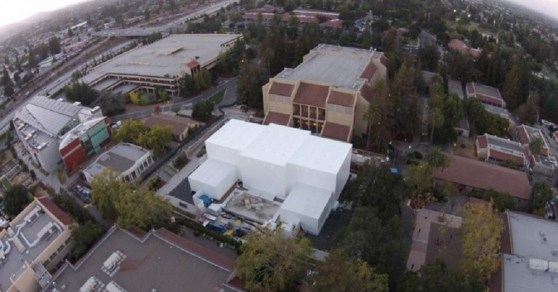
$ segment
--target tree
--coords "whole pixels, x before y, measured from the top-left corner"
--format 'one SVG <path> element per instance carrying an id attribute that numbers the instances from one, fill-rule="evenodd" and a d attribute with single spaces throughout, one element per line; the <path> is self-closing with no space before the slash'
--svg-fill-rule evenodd
<path id="1" fill-rule="evenodd" d="M 24 186 L 20 185 L 14 185 L 8 189 L 3 195 L 4 211 L 7 215 L 13 218 L 21 212 L 31 201 L 28 190 Z"/>
<path id="2" fill-rule="evenodd" d="M 160 198 L 152 191 L 145 187 L 141 187 L 141 188 L 129 189 L 125 192 L 120 194 L 120 198 L 115 202 L 115 206 L 118 213 L 117 224 L 123 228 L 135 231 L 146 231 L 152 228 L 159 228 L 164 226 L 168 223 L 171 216 L 173 208 L 168 202 Z"/>
<path id="3" fill-rule="evenodd" d="M 199 121 L 205 121 L 209 120 L 212 116 L 213 108 L 214 106 L 212 102 L 208 100 L 204 100 L 197 102 L 194 106 L 192 112 L 192 118 L 193 118 Z"/>
<path id="4" fill-rule="evenodd" d="M 393 129 L 393 104 L 389 94 L 389 88 L 385 80 L 379 80 L 372 86 L 371 90 L 374 97 L 370 102 L 369 106 L 363 117 L 368 123 L 367 136 L 367 144 L 366 146 L 369 150 L 372 146 L 379 152 L 383 152 L 383 151 L 391 140 L 391 133 Z"/>
<path id="5" fill-rule="evenodd" d="M 430 111 L 428 118 L 429 118 L 429 123 L 431 128 L 430 141 L 432 142 L 434 135 L 434 130 L 443 126 L 445 121 L 444 116 L 441 110 L 437 108 L 432 108 Z"/>
<path id="6" fill-rule="evenodd" d="M 11 83 L 5 86 L 4 87 L 4 95 L 8 97 L 10 97 L 14 94 L 14 90 L 12 85 Z"/>
<path id="7" fill-rule="evenodd" d="M 117 173 L 109 169 L 102 172 L 94 177 L 91 183 L 93 199 L 93 203 L 98 209 L 105 219 L 115 220 L 121 227 L 135 231 L 146 231 L 152 228 L 159 228 L 165 226 L 170 218 L 172 211 L 172 207 L 168 202 L 161 199 L 153 192 L 144 187 L 135 187 L 119 178 Z"/>
<path id="8" fill-rule="evenodd" d="M 547 203 L 551 201 L 553 197 L 553 193 L 549 185 L 545 181 L 541 181 L 534 184 L 532 188 L 532 191 L 530 207 L 530 212 L 543 216 L 545 213 L 545 208 Z"/>
<path id="9" fill-rule="evenodd" d="M 82 82 L 73 82 L 73 83 L 64 87 L 64 92 L 67 99 L 71 101 L 76 101 L 80 102 L 85 105 L 89 105 L 98 98 L 98 92 L 90 87 L 90 86 Z"/>
<path id="10" fill-rule="evenodd" d="M 92 202 L 97 208 L 103 217 L 104 218 L 110 220 L 114 220 L 118 218 L 118 214 L 116 206 L 116 203 L 119 199 L 121 195 L 131 190 L 131 186 L 118 178 L 118 174 L 114 171 L 109 169 L 95 176 L 91 182 L 92 192 Z"/>
<path id="11" fill-rule="evenodd" d="M 415 272 L 406 272 L 403 276 L 398 287 L 398 291 L 405 292 L 444 292 L 448 291 L 457 292 L 464 292 L 483 291 L 484 289 L 481 284 L 476 281 L 468 282 L 460 273 L 449 270 L 446 265 L 442 260 L 438 259 L 433 263 L 423 266 L 420 271 L 420 274 Z"/>
<path id="12" fill-rule="evenodd" d="M 512 64 L 510 69 L 507 73 L 503 84 L 503 88 L 502 93 L 505 98 L 509 109 L 513 110 L 526 101 L 529 94 L 529 77 L 530 73 L 526 67 L 524 61 L 518 57 L 512 59 Z"/>
<path id="13" fill-rule="evenodd" d="M 262 87 L 268 80 L 265 66 L 259 66 L 249 63 L 246 54 L 244 54 L 240 62 L 237 83 L 237 103 L 246 105 L 252 107 L 259 108 L 263 108 L 262 91 Z"/>
<path id="14" fill-rule="evenodd" d="M 316 267 L 316 273 L 308 277 L 312 284 L 310 291 L 322 291 L 326 292 L 333 291 L 365 291 L 388 292 L 388 275 L 376 273 L 374 269 L 365 262 L 359 259 L 355 260 L 350 259 L 346 253 L 342 250 L 334 250 L 329 254 L 324 262 L 319 262 Z"/>
<path id="15" fill-rule="evenodd" d="M 0 84 L 5 87 L 8 85 L 12 84 L 10 76 L 6 67 L 6 66 L 3 67 L 2 78 L 0 80 Z"/>
<path id="16" fill-rule="evenodd" d="M 387 273 L 389 277 L 390 286 L 394 286 L 397 280 L 404 270 L 408 252 L 408 246 L 404 235 L 401 221 L 399 217 L 394 215 L 385 220 L 381 220 L 377 215 L 378 213 L 377 209 L 370 207 L 357 207 L 354 212 L 349 224 L 338 232 L 335 236 L 335 243 L 337 247 L 341 248 L 353 259 L 360 259 L 375 267 L 379 273 Z"/>
<path id="17" fill-rule="evenodd" d="M 309 258 L 311 251 L 310 243 L 308 239 L 304 238 L 288 238 L 281 235 L 280 228 L 273 232 L 253 233 L 247 235 L 246 242 L 241 247 L 241 253 L 236 262 L 237 273 L 240 278 L 244 280 L 246 289 L 250 291 L 258 291 L 262 290 L 271 291 L 279 291 L 292 289 L 295 283 L 303 278 L 309 265 Z"/>
<path id="18" fill-rule="evenodd" d="M 372 164 L 365 164 L 357 177 L 349 182 L 347 188 L 348 199 L 360 206 L 377 207 L 377 216 L 382 220 L 388 220 L 394 216 L 399 215 L 401 202 L 408 192 L 408 190 L 401 175 L 392 174 L 390 170 L 387 166 L 376 166 Z"/>
<path id="19" fill-rule="evenodd" d="M 532 139 L 529 144 L 529 149 L 531 153 L 535 155 L 540 153 L 544 145 L 544 141 L 539 137 L 536 137 Z"/>
<path id="20" fill-rule="evenodd" d="M 180 95 L 183 97 L 188 97 L 193 95 L 197 93 L 196 85 L 194 80 L 191 75 L 185 74 L 179 79 L 179 85 Z"/>
<path id="21" fill-rule="evenodd" d="M 73 31 L 72 31 L 71 27 L 68 27 L 68 29 L 67 33 L 68 37 L 73 37 L 74 35 Z"/>
<path id="22" fill-rule="evenodd" d="M 153 125 L 149 130 L 144 132 L 140 133 L 135 142 L 139 145 L 145 148 L 152 150 L 154 155 L 157 156 L 163 153 L 167 144 L 169 143 L 172 138 L 172 131 L 170 126 L 165 126 Z"/>
<path id="23" fill-rule="evenodd" d="M 417 208 L 421 208 L 427 203 L 436 200 L 432 193 L 432 170 L 428 163 L 424 162 L 419 162 L 418 164 L 410 165 L 408 168 L 408 175 L 406 179 L 406 183 L 408 184 L 412 191 L 412 203 L 413 207 Z"/>
<path id="24" fill-rule="evenodd" d="M 92 221 L 88 221 L 80 225 L 72 230 L 71 237 L 74 245 L 70 253 L 70 260 L 74 261 L 80 258 L 91 246 L 95 241 L 97 241 L 104 232 L 102 226 Z"/>
<path id="25" fill-rule="evenodd" d="M 446 168 L 448 167 L 450 162 L 449 161 L 448 157 L 444 154 L 440 148 L 434 147 L 426 154 L 425 159 L 428 164 L 431 168 Z"/>
<path id="26" fill-rule="evenodd" d="M 418 56 L 424 70 L 431 71 L 436 71 L 440 57 L 437 48 L 434 46 L 429 45 L 420 49 L 419 54 L 419 56 Z"/>
<path id="27" fill-rule="evenodd" d="M 499 249 L 500 251 L 500 237 L 502 230 L 502 224 L 498 215 L 493 209 L 492 203 L 480 204 L 475 204 L 467 203 L 463 208 L 463 219 L 461 229 L 461 254 L 460 269 L 466 280 L 477 280 L 482 283 L 486 282 L 490 278 L 492 274 L 498 270 L 500 262 Z"/>
<path id="28" fill-rule="evenodd" d="M 115 132 L 113 135 L 113 140 L 120 142 L 132 143 L 136 143 L 141 134 L 148 130 L 141 120 L 132 119 L 128 119 L 123 121 L 121 125 Z"/>
<path id="29" fill-rule="evenodd" d="M 61 48 L 60 41 L 57 37 L 51 37 L 48 41 L 49 50 L 50 54 L 54 56 L 55 55 L 61 52 Z"/>
<path id="30" fill-rule="evenodd" d="M 207 69 L 203 69 L 193 75 L 194 84 L 197 91 L 198 92 L 202 91 L 210 87 L 211 85 L 211 74 Z"/>

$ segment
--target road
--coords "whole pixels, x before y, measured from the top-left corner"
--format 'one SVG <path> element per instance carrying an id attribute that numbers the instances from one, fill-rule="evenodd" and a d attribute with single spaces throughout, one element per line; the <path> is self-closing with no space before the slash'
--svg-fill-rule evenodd
<path id="1" fill-rule="evenodd" d="M 226 91 L 225 98 L 221 104 L 223 104 L 225 101 L 230 102 L 229 104 L 233 103 L 236 95 L 236 77 L 232 79 L 226 80 L 221 84 L 216 87 L 212 88 L 201 94 L 192 98 L 185 100 L 172 103 L 165 105 L 160 106 L 160 110 L 163 112 L 168 112 L 173 110 L 173 108 L 180 107 L 180 109 L 191 109 L 194 104 L 202 100 L 206 100 L 221 90 L 225 89 Z M 128 119 L 139 119 L 147 117 L 153 114 L 155 110 L 154 108 L 148 108 L 148 109 L 136 111 L 115 116 L 111 117 L 111 121 L 115 122 Z"/>
<path id="2" fill-rule="evenodd" d="M 135 37 L 141 36 L 145 36 L 153 33 L 162 32 L 169 32 L 170 29 L 178 25 L 182 25 L 186 23 L 191 20 L 196 19 L 205 15 L 211 15 L 217 12 L 221 9 L 240 2 L 240 0 L 226 0 L 211 5 L 206 7 L 199 8 L 188 14 L 175 20 L 160 25 L 148 27 L 134 27 L 119 29 L 104 30 L 96 33 L 96 35 L 103 36 Z"/>
<path id="3" fill-rule="evenodd" d="M 0 122 L 0 134 L 7 130 L 10 122 L 20 106 L 26 102 L 31 96 L 38 94 L 44 94 L 47 92 L 54 92 L 49 90 L 58 88 L 64 84 L 71 78 L 71 74 L 78 68 L 89 62 L 91 58 L 87 58 L 88 55 L 97 51 L 104 45 L 105 41 L 102 42 L 87 49 L 68 61 L 59 68 L 53 70 L 43 71 L 40 75 L 35 77 L 35 79 L 27 92 L 20 92 L 13 97 L 11 102 L 6 105 L 6 109 L 1 113 Z M 100 52 L 100 54 L 119 48 L 124 44 L 120 44 L 116 46 Z M 74 65 L 75 62 L 79 62 L 79 65 Z M 56 78 L 53 81 L 49 80 L 51 78 Z M 80 61 L 85 58 L 87 60 Z M 60 76 L 59 74 L 64 74 Z"/>

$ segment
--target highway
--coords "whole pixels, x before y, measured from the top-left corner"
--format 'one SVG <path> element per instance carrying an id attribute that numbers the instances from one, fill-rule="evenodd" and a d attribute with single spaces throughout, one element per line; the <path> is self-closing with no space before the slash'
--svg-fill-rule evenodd
<path id="1" fill-rule="evenodd" d="M 167 31 L 173 26 L 183 24 L 191 20 L 199 17 L 203 15 L 210 15 L 224 8 L 239 2 L 239 0 L 225 0 L 206 7 L 200 8 L 184 16 L 170 22 L 156 26 L 148 27 L 135 27 L 124 29 L 117 29 L 101 31 L 96 35 L 103 36 L 122 36 L 126 37 L 147 35 L 154 32 Z M 10 121 L 12 120 L 15 113 L 24 102 L 31 96 L 38 94 L 52 93 L 67 84 L 70 79 L 73 72 L 78 68 L 80 68 L 94 58 L 92 57 L 86 61 L 75 67 L 53 81 L 44 86 L 33 86 L 29 91 L 29 95 L 21 93 L 14 97 L 14 102 L 7 104 L 7 110 L 3 112 L 0 118 L 0 133 L 4 132 L 8 129 Z M 188 101 L 180 102 L 176 104 L 188 108 L 188 103 L 192 103 L 204 98 L 203 94 Z M 45 75 L 40 77 L 35 80 L 35 84 L 40 84 L 50 77 Z M 148 115 L 148 109 L 137 114 L 131 112 L 129 117 Z M 116 50 L 129 43 L 127 42 L 104 52 L 105 53 L 111 50 Z M 57 70 L 49 76 L 55 76 L 59 70 Z M 169 111 L 174 104 L 168 106 Z M 88 51 L 87 50 L 79 54 L 82 55 Z M 124 115 L 121 119 L 127 118 Z"/>
<path id="2" fill-rule="evenodd" d="M 191 20 L 196 19 L 205 15 L 211 15 L 217 12 L 221 9 L 240 2 L 240 0 L 225 0 L 206 7 L 199 8 L 188 14 L 175 20 L 160 25 L 147 27 L 134 27 L 119 29 L 113 29 L 100 31 L 95 33 L 96 35 L 103 36 L 132 37 L 146 36 L 153 33 L 162 32 L 169 32 L 170 29 L 178 25 L 182 25 Z"/>

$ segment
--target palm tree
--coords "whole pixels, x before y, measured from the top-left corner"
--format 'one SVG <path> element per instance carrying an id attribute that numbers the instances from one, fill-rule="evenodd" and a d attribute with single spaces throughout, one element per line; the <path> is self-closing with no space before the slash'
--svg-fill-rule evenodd
<path id="1" fill-rule="evenodd" d="M 429 114 L 429 122 L 431 129 L 430 142 L 432 143 L 434 132 L 435 129 L 440 127 L 443 126 L 444 122 L 444 116 L 442 112 L 439 108 L 432 108 Z"/>

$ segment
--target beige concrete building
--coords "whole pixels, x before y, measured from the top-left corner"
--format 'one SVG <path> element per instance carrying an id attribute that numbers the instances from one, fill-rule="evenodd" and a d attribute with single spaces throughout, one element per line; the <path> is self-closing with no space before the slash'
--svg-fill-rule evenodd
<path id="1" fill-rule="evenodd" d="M 216 65 L 219 55 L 232 47 L 242 36 L 238 34 L 175 34 L 164 38 L 151 44 L 134 49 L 99 65 L 83 78 L 83 81 L 97 90 L 111 90 L 122 85 L 138 85 L 142 91 L 153 92 L 156 86 L 163 88 L 170 94 L 175 95 L 179 94 L 179 79 L 185 74 L 194 75 L 203 68 L 210 69 Z"/>
<path id="2" fill-rule="evenodd" d="M 71 232 L 72 218 L 58 207 L 50 199 L 46 198 L 36 199 L 30 204 L 17 216 L 11 222 L 9 227 L 0 233 L 0 291 L 14 292 L 19 291 L 38 291 L 47 286 L 52 279 L 51 272 L 61 265 L 71 248 Z"/>
<path id="3" fill-rule="evenodd" d="M 372 85 L 377 81 L 386 78 L 387 66 L 387 60 L 383 54 L 373 50 L 369 50 L 321 44 L 305 55 L 301 64 L 295 68 L 286 68 L 263 86 L 263 99 L 265 116 L 264 124 L 274 123 L 309 130 L 322 136 L 344 141 L 351 141 L 353 136 L 365 133 L 367 129 L 367 124 L 364 115 L 373 96 L 372 91 Z"/>

